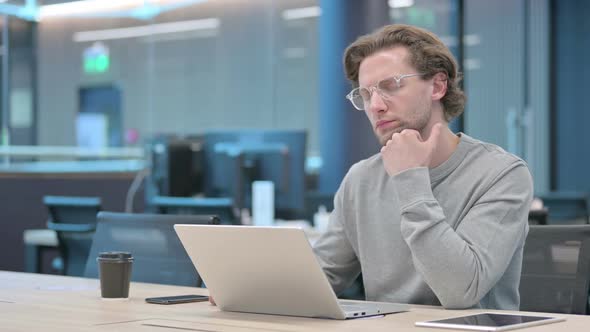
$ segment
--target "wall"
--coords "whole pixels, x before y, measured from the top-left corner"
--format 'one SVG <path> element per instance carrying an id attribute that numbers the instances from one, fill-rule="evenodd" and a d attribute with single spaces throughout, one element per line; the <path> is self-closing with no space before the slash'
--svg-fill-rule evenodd
<path id="1" fill-rule="evenodd" d="M 579 0 L 570 1 L 554 1 L 554 43 L 553 47 L 555 71 L 554 110 L 555 114 L 553 125 L 555 145 L 553 164 L 555 168 L 553 189 L 561 190 L 590 191 L 590 179 L 587 175 L 590 164 L 590 155 L 587 150 L 590 145 L 590 132 L 587 127 L 590 122 L 590 112 L 588 112 L 586 99 L 590 87 L 587 79 L 590 75 L 590 67 L 587 62 L 590 57 L 590 40 L 588 36 L 590 32 L 590 2 Z"/>

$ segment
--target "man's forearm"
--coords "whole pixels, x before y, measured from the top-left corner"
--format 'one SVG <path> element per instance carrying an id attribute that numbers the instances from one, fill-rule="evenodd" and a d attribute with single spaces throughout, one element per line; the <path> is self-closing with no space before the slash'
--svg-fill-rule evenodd
<path id="1" fill-rule="evenodd" d="M 455 223 L 447 221 L 444 212 L 432 193 L 427 169 L 413 169 L 393 179 L 400 188 L 410 188 L 404 191 L 398 190 L 402 216 L 401 232 L 412 253 L 412 258 L 417 269 L 445 307 L 452 308 L 465 308 L 474 306 L 485 296 L 506 270 L 516 249 L 524 239 L 526 223 L 526 209 L 521 208 L 531 198 L 526 189 L 506 192 L 502 184 L 488 192 L 490 197 L 485 196 L 471 208 L 455 229 L 450 225 Z"/>

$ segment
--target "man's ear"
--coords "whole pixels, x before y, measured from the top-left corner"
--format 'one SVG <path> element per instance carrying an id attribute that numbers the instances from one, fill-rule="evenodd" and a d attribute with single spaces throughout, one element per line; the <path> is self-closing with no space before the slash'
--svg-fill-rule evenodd
<path id="1" fill-rule="evenodd" d="M 447 76 L 445 73 L 440 72 L 436 74 L 435 74 L 433 78 L 433 85 L 432 100 L 435 101 L 441 100 L 446 94 L 447 90 L 447 85 L 448 81 Z"/>

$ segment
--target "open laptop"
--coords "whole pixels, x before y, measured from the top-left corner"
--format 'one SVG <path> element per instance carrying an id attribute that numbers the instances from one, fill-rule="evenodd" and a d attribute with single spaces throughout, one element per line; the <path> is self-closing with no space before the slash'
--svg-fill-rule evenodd
<path id="1" fill-rule="evenodd" d="M 378 302 L 338 300 L 316 258 L 302 229 L 273 227 L 188 225 L 177 224 L 174 227 L 185 249 L 221 310 L 243 312 L 321 318 L 346 319 L 400 312 L 409 310 L 409 306 L 405 304 L 384 303 Z"/>

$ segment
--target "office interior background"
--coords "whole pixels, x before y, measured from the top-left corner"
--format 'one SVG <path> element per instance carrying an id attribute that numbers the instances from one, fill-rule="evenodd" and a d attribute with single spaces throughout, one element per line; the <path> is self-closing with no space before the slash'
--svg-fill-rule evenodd
<path id="1" fill-rule="evenodd" d="M 388 23 L 403 23 L 423 27 L 437 34 L 456 56 L 464 75 L 463 86 L 468 98 L 464 115 L 450 124 L 454 130 L 497 145 L 523 158 L 529 164 L 538 197 L 554 195 L 585 200 L 590 188 L 590 155 L 586 151 L 590 138 L 586 128 L 590 119 L 585 104 L 590 46 L 589 2 L 579 0 L 191 0 L 115 1 L 1 0 L 0 115 L 1 134 L 0 199 L 3 228 L 0 269 L 22 271 L 27 269 L 23 231 L 45 228 L 49 214 L 43 196 L 100 197 L 100 209 L 133 212 L 162 212 L 152 204 L 154 197 L 228 197 L 232 206 L 250 207 L 249 185 L 258 177 L 275 181 L 277 207 L 276 216 L 287 219 L 310 219 L 320 203 L 327 204 L 350 165 L 379 151 L 365 114 L 354 109 L 344 97 L 351 88 L 344 76 L 341 61 L 344 48 L 357 37 Z M 36 268 L 52 273 L 60 269 L 46 259 Z"/>

